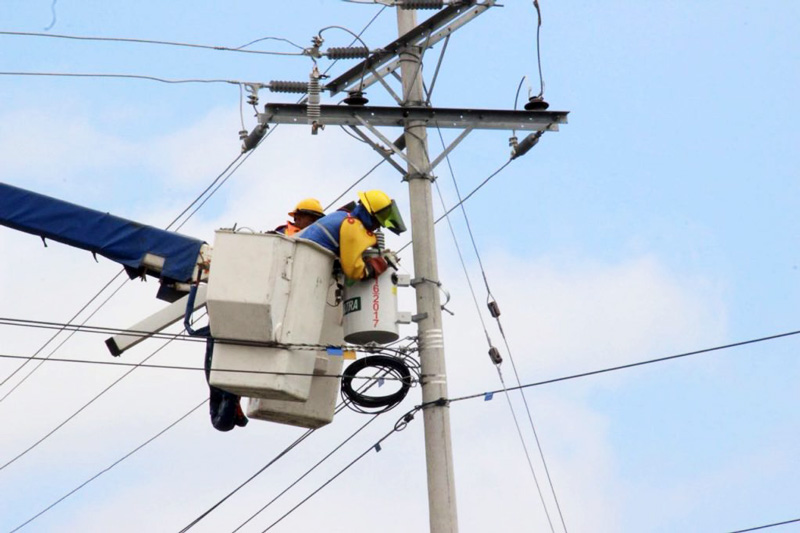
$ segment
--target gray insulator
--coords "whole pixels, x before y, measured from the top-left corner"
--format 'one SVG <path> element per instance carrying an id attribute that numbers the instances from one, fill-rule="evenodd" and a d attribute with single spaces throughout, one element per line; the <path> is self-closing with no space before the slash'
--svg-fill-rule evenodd
<path id="1" fill-rule="evenodd" d="M 445 4 L 444 0 L 402 0 L 402 2 L 397 6 L 401 9 L 407 10 L 414 9 L 441 9 Z"/>
<path id="2" fill-rule="evenodd" d="M 492 346 L 491 345 L 489 352 L 488 351 L 490 358 L 495 365 L 497 365 L 501 364 L 503 360 L 501 355 L 499 351 L 496 347 Z"/>
<path id="3" fill-rule="evenodd" d="M 258 124 L 252 131 L 252 132 L 243 139 L 242 149 L 242 153 L 245 153 L 257 146 L 266 133 L 267 129 L 267 126 L 263 124 Z"/>
<path id="4" fill-rule="evenodd" d="M 376 246 L 379 250 L 384 250 L 385 248 L 385 236 L 382 231 L 378 230 L 377 229 L 374 233 L 376 237 L 377 241 Z"/>
<path id="5" fill-rule="evenodd" d="M 269 89 L 273 92 L 294 93 L 307 94 L 309 85 L 307 82 L 293 81 L 281 81 L 271 81 L 269 84 Z"/>
<path id="6" fill-rule="evenodd" d="M 369 49 L 365 47 L 331 47 L 324 53 L 328 58 L 337 60 L 342 59 L 352 59 L 365 58 L 370 55 Z"/>
<path id="7" fill-rule="evenodd" d="M 543 132 L 536 132 L 530 134 L 521 141 L 517 146 L 513 148 L 513 155 L 512 159 L 516 159 L 516 158 L 526 154 L 529 151 L 538 143 L 540 137 L 542 136 Z"/>
<path id="8" fill-rule="evenodd" d="M 307 114 L 310 125 L 318 120 L 321 116 L 320 103 L 320 95 L 321 89 L 320 85 L 319 74 L 313 71 L 309 78 L 308 89 Z"/>

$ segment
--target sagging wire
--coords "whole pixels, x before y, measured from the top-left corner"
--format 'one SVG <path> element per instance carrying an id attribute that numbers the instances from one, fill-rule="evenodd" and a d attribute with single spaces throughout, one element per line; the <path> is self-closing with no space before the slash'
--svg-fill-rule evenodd
<path id="1" fill-rule="evenodd" d="M 414 421 L 414 415 L 423 407 L 417 406 L 409 411 L 396 422 L 393 428 L 382 437 L 374 444 L 368 448 L 347 465 L 330 478 L 324 483 L 265 529 L 261 532 L 264 533 L 271 529 L 291 514 L 326 487 L 355 464 L 372 451 L 380 452 L 382 449 L 381 444 L 392 435 L 404 430 L 413 419 Z"/>
<path id="2" fill-rule="evenodd" d="M 31 359 L 35 358 L 43 350 L 63 331 L 84 311 L 88 308 L 91 303 L 95 300 L 118 278 L 125 272 L 123 268 L 103 286 L 81 309 L 70 318 L 63 328 L 61 328 L 34 353 Z M 18 367 L 10 374 L 4 378 L 0 384 L 0 388 L 30 362 L 30 359 Z M 44 358 L 47 359 L 54 354 L 57 349 L 64 343 L 61 344 Z M 0 399 L 0 403 L 11 393 L 9 392 Z"/>
<path id="3" fill-rule="evenodd" d="M 179 533 L 184 533 L 189 530 L 206 517 L 231 497 L 265 471 L 320 428 L 314 428 L 306 431 L 291 444 L 246 480 L 183 528 Z M 321 461 L 288 488 L 287 488 L 238 527 L 236 531 L 246 524 L 275 501 L 293 486 L 325 460 L 334 453 L 330 453 Z M 334 416 L 342 411 L 345 407 L 344 403 L 340 403 L 334 410 Z M 374 385 L 374 381 L 365 385 L 360 390 L 365 391 Z M 378 378 L 377 373 L 372 378 Z M 335 449 L 337 450 L 342 447 L 340 446 Z"/>
<path id="4" fill-rule="evenodd" d="M 207 403 L 209 399 L 205 399 L 176 420 L 147 440 L 117 460 L 107 467 L 85 481 L 54 502 L 44 509 L 15 528 L 9 533 L 14 533 L 35 520 L 78 491 L 122 462 L 127 459 L 174 427 L 192 414 L 198 409 Z"/>
<path id="5" fill-rule="evenodd" d="M 311 467 L 287 487 L 249 517 L 230 533 L 235 533 L 251 521 L 304 479 L 322 464 L 342 448 L 346 444 L 378 418 L 382 413 L 380 412 L 375 414 L 360 427 L 346 438 L 337 446 Z"/>
<path id="6" fill-rule="evenodd" d="M 540 48 L 540 32 L 542 24 L 542 18 L 541 11 L 538 0 L 532 0 L 537 13 L 537 27 L 536 38 L 537 60 L 540 84 L 540 91 L 536 98 L 542 98 L 544 93 L 545 85 L 542 72 L 542 66 Z"/>
<path id="7" fill-rule="evenodd" d="M 445 218 L 454 210 L 464 203 L 492 179 L 505 169 L 514 159 L 510 159 L 493 172 L 486 178 L 465 197 L 460 202 L 453 206 L 434 221 L 434 225 L 438 223 Z M 410 240 L 397 250 L 398 254 L 412 244 L 413 240 Z"/>
<path id="8" fill-rule="evenodd" d="M 653 364 L 719 351 L 800 335 L 800 330 L 791 331 L 743 341 L 661 357 L 590 371 L 550 379 L 507 388 L 508 391 L 520 390 L 535 387 L 587 377 Z M 500 390 L 493 390 L 447 399 L 443 398 L 438 400 L 424 403 L 423 408 L 429 405 L 434 405 L 444 402 L 449 404 L 472 399 L 483 398 L 504 391 Z"/>
<path id="9" fill-rule="evenodd" d="M 135 79 L 159 82 L 169 84 L 204 83 L 223 83 L 236 85 L 241 84 L 254 83 L 236 80 L 220 79 L 169 79 L 146 75 L 124 74 L 90 73 L 70 73 L 48 72 L 32 72 L 10 71 L 1 71 L 0 75 L 5 76 L 57 77 L 101 78 L 124 79 Z"/>
<path id="10" fill-rule="evenodd" d="M 0 317 L 0 325 L 46 329 L 63 329 L 69 331 L 99 334 L 122 334 L 132 337 L 142 337 L 204 343 L 204 339 L 190 335 L 147 332 L 143 330 L 129 330 L 118 328 L 110 328 L 98 326 L 81 326 L 51 322 L 38 321 Z M 359 351 L 369 353 L 379 353 L 383 351 L 389 351 L 401 355 L 408 353 L 409 349 L 405 347 L 395 348 L 388 346 L 377 346 L 370 344 L 348 344 L 336 345 L 313 343 L 285 343 L 274 341 L 257 341 L 220 337 L 215 337 L 215 342 L 222 344 L 231 344 L 245 346 L 290 349 L 300 349 L 322 351 L 327 351 L 333 348 L 345 351 Z"/>
<path id="11" fill-rule="evenodd" d="M 46 360 L 38 359 L 45 362 L 97 365 L 111 367 L 132 367 L 159 370 L 206 371 L 201 367 L 174 365 L 157 365 L 137 363 L 129 363 L 101 360 L 92 360 L 52 358 Z M 295 376 L 343 379 L 346 374 L 321 374 L 297 372 L 290 372 L 255 370 L 220 368 L 215 368 L 213 372 L 228 373 L 285 376 Z M 419 382 L 419 378 L 406 378 L 387 376 L 383 380 L 410 382 L 413 387 Z M 11 354 L 0 354 L 0 359 L 15 359 L 19 360 L 28 359 L 31 357 Z M 390 356 L 405 362 L 413 374 L 413 365 L 408 365 L 406 359 L 402 357 Z M 372 378 L 361 376 L 353 376 L 352 379 L 367 380 Z"/>
<path id="12" fill-rule="evenodd" d="M 545 513 L 551 532 L 555 531 L 545 499 L 529 453 L 527 445 L 519 424 L 516 413 L 506 386 L 501 369 L 502 357 L 491 341 L 486 325 L 459 246 L 449 216 L 447 218 L 451 231 L 471 293 L 489 348 L 489 355 L 503 387 L 510 411 L 522 445 L 524 453 Z M 448 154 L 446 160 L 453 184 L 459 201 L 466 225 L 480 268 L 487 292 L 487 303 L 494 300 L 490 290 L 485 270 L 474 237 L 468 215 L 461 199 L 460 191 L 450 159 Z M 539 447 L 540 457 L 547 471 L 546 462 L 539 443 L 527 403 L 524 403 Z M 447 149 L 441 130 L 437 125 L 437 130 L 443 149 Z M 497 307 L 496 303 L 489 306 L 492 316 Z M 437 181 L 437 188 L 444 208 L 444 203 Z M 554 496 L 555 492 L 551 481 L 550 485 Z M 509 357 L 513 360 L 509 350 Z"/>
<path id="13" fill-rule="evenodd" d="M 302 56 L 304 48 L 287 39 L 278 37 L 265 37 L 254 40 L 244 45 L 237 47 L 229 47 L 159 40 L 151 40 L 135 38 L 104 37 L 28 32 L 0 31 L 0 35 L 55 38 L 60 39 L 127 43 L 146 44 L 204 49 L 220 51 L 267 55 L 294 56 Z M 253 44 L 266 40 L 272 40 L 285 42 L 301 50 L 301 52 L 291 53 L 285 52 L 254 50 L 244 50 Z"/>
<path id="14" fill-rule="evenodd" d="M 7 462 L 0 466 L 0 472 L 21 458 L 34 449 L 64 426 L 106 393 L 113 387 L 136 370 L 138 365 L 131 368 L 99 393 L 97 394 L 71 415 L 30 446 Z M 173 340 L 168 340 L 139 363 L 141 364 L 145 363 L 170 344 Z"/>
<path id="15" fill-rule="evenodd" d="M 71 329 L 72 323 L 83 312 L 117 279 L 125 272 L 122 268 L 71 318 L 49 339 L 32 355 L 33 359 L 63 331 Z M 200 200 L 233 166 L 243 155 L 239 154 L 187 207 L 164 228 L 170 230 L 186 212 Z M 87 317 L 82 322 L 78 327 L 83 327 L 101 308 L 127 284 L 129 280 L 125 279 L 119 287 Z M 0 399 L 0 402 L 4 401 L 9 395 L 35 372 L 43 362 L 37 366 Z M 197 208 L 173 231 L 178 231 L 219 188 L 219 185 Z M 6 376 L 0 384 L 1 387 L 31 361 L 25 361 L 22 365 L 13 371 L 10 375 Z M 74 331 L 44 358 L 48 359 L 74 335 Z M 237 165 L 225 179 L 226 180 L 238 169 Z"/>
<path id="16" fill-rule="evenodd" d="M 326 31 L 333 29 L 337 29 L 345 32 L 354 37 L 354 42 L 359 41 L 363 47 L 369 50 L 369 48 L 361 37 L 361 34 L 363 34 L 364 30 L 358 34 L 355 33 L 345 27 L 337 25 L 333 25 L 322 28 L 317 35 L 321 45 L 322 38 L 322 34 Z M 359 88 L 363 88 L 363 82 L 367 69 L 368 62 L 364 60 L 364 65 L 362 69 L 361 78 L 359 84 Z M 384 10 L 381 10 L 376 16 L 380 14 Z"/>
<path id="17" fill-rule="evenodd" d="M 6 399 L 26 381 L 47 361 L 67 342 L 77 333 L 79 328 L 84 327 L 86 323 L 102 309 L 127 283 L 129 279 L 124 279 L 122 283 L 82 321 L 80 325 L 76 328 L 71 326 L 71 322 L 93 302 L 107 288 L 118 278 L 125 272 L 123 268 L 75 315 L 65 324 L 59 324 L 53 329 L 57 329 L 56 333 L 32 356 L 2 381 L 1 385 L 5 383 L 26 365 L 30 362 L 53 340 L 61 333 L 67 331 L 72 331 L 62 341 L 29 372 L 10 388 L 0 399 L 0 403 Z M 0 319 L 4 325 L 8 323 L 7 319 Z"/>

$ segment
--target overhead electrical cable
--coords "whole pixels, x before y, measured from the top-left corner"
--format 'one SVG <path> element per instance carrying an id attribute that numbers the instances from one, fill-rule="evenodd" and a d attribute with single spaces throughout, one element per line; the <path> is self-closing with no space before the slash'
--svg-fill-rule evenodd
<path id="1" fill-rule="evenodd" d="M 0 35 L 12 36 L 37 37 L 72 40 L 145 44 L 202 49 L 218 51 L 233 52 L 266 55 L 293 56 L 302 56 L 304 48 L 287 39 L 278 37 L 265 37 L 257 39 L 239 47 L 230 47 L 169 41 L 132 38 L 85 36 L 31 32 L 0 31 Z M 257 50 L 247 50 L 246 47 L 267 40 L 272 40 L 285 42 L 301 50 L 301 52 L 288 52 Z"/>
<path id="2" fill-rule="evenodd" d="M 537 61 L 540 84 L 540 91 L 537 98 L 543 97 L 545 87 L 545 83 L 543 78 L 540 48 L 540 35 L 542 23 L 541 9 L 537 0 L 533 0 L 533 4 L 535 8 L 537 15 L 536 45 Z"/>
<path id="3" fill-rule="evenodd" d="M 510 164 L 514 159 L 510 159 L 486 178 L 465 197 L 449 209 L 442 215 L 435 220 L 433 224 L 437 224 L 454 210 L 464 203 L 470 198 L 487 183 L 496 176 Z M 412 241 L 410 241 L 405 244 L 395 253 L 399 253 L 412 244 Z"/>
<path id="4" fill-rule="evenodd" d="M 125 272 L 122 268 L 118 273 L 113 276 L 78 312 L 70 318 L 64 328 L 60 328 L 58 332 L 49 339 L 34 353 L 33 358 L 37 355 L 63 331 L 68 329 L 72 322 L 82 313 L 118 278 Z M 170 230 L 173 225 L 215 185 L 231 168 L 243 155 L 239 154 L 221 173 L 217 175 L 210 185 L 193 200 L 165 229 Z M 129 280 L 125 279 L 123 283 L 82 322 L 81 327 L 102 308 Z M 7 398 L 23 381 L 28 379 L 39 367 L 42 363 L 30 372 L 8 392 L 0 399 L 0 403 Z M 49 358 L 68 341 L 74 333 L 72 333 L 53 350 L 45 359 Z M 4 384 L 23 367 L 29 362 L 27 361 L 18 368 L 3 380 L 0 386 Z M 197 210 L 196 208 L 184 221 L 179 228 L 194 215 Z M 230 172 L 234 173 L 238 166 Z"/>
<path id="5" fill-rule="evenodd" d="M 642 366 L 718 351 L 784 338 L 792 336 L 800 335 L 800 330 L 777 334 L 719 346 L 636 362 L 555 378 L 508 388 L 509 391 L 534 387 L 612 372 Z M 504 391 L 501 389 L 453 398 L 442 399 L 427 403 L 445 402 L 450 403 L 484 397 Z"/>
<path id="6" fill-rule="evenodd" d="M 241 162 L 239 161 L 243 156 L 243 154 L 238 154 L 236 158 L 219 174 L 215 178 L 173 221 L 164 229 L 170 230 L 172 226 L 176 224 L 181 217 L 193 206 L 199 202 L 201 203 L 199 204 L 174 231 L 180 230 L 183 226 L 220 188 L 255 150 L 256 147 L 258 146 L 277 129 L 277 126 L 269 131 L 259 142 L 254 149 L 249 151 Z M 89 305 L 118 277 L 125 271 L 122 270 L 103 287 L 73 318 L 69 320 L 70 323 Z M 386 6 L 383 6 L 369 21 L 362 30 L 356 37 L 356 39 L 360 38 L 360 35 L 364 33 L 379 16 L 385 10 Z M 218 183 L 223 176 L 225 176 L 224 180 L 216 186 L 210 194 L 200 202 L 201 200 L 209 191 L 214 185 Z M 1 386 L 12 376 L 20 370 L 21 366 L 9 376 L 8 375 L 0 385 Z M 50 339 L 33 356 L 37 355 L 52 339 Z M 107 300 L 97 308 L 92 315 L 93 316 L 108 300 Z M 4 400 L 13 390 L 8 392 L 0 401 Z M 335 60 L 328 68 L 327 72 L 336 62 Z M 34 372 L 27 374 L 26 379 Z M 247 46 L 254 43 L 249 43 L 242 46 Z M 28 363 L 27 361 L 21 365 L 23 366 Z M 55 350 L 49 355 L 52 355 L 57 350 Z M 52 337 L 55 338 L 58 334 L 58 333 Z M 121 287 L 114 292 L 119 291 Z M 123 284 L 127 283 L 127 279 Z M 59 347 L 63 345 L 63 341 Z M 85 323 L 88 318 L 83 322 L 85 324 Z M 18 383 L 14 388 L 19 385 Z M 356 185 L 354 184 L 351 188 Z"/>
<path id="7" fill-rule="evenodd" d="M 67 325 L 68 325 L 80 315 L 84 311 L 88 308 L 91 303 L 99 297 L 125 270 L 121 270 L 113 277 L 83 306 L 68 320 Z M 32 358 L 34 358 L 52 342 L 65 328 L 62 328 L 42 345 L 33 355 Z M 5 383 L 25 366 L 30 361 L 26 361 L 0 382 L 0 387 L 2 387 Z M 8 394 L 6 394 L 0 401 L 4 400 Z"/>
<path id="8" fill-rule="evenodd" d="M 236 80 L 220 79 L 170 79 L 153 76 L 132 74 L 104 73 L 80 73 L 58 72 L 33 72 L 11 71 L 0 71 L 0 75 L 5 76 L 51 77 L 101 78 L 120 79 L 133 79 L 159 82 L 169 84 L 178 84 L 201 83 L 205 84 L 222 83 L 236 85 L 261 85 L 261 82 L 249 82 Z"/>
<path id="9" fill-rule="evenodd" d="M 56 326 L 57 332 L 31 358 L 20 366 L 17 370 L 19 370 L 29 362 L 52 340 L 60 334 L 66 331 L 72 331 L 36 366 L 22 378 L 9 390 L 0 398 L 0 402 L 4 401 L 10 395 L 29 378 L 32 376 L 45 361 L 50 359 L 59 349 L 75 335 L 78 329 L 73 329 L 71 322 L 77 315 L 77 314 L 65 324 L 60 324 Z M 84 318 L 79 327 L 82 327 L 112 298 L 124 287 L 128 280 L 126 279 L 102 302 L 97 307 L 94 311 Z M 114 276 L 79 312 L 79 314 L 93 301 L 115 280 L 124 272 L 124 268 Z M 1 324 L 4 319 L 0 319 Z M 10 375 L 13 376 L 16 371 Z"/>
<path id="10" fill-rule="evenodd" d="M 85 481 L 51 504 L 47 507 L 18 526 L 9 533 L 13 533 L 21 529 L 75 493 L 131 456 L 164 434 L 208 402 L 208 399 L 205 399 L 198 404 L 186 413 L 163 429 L 107 467 Z"/>
<path id="11" fill-rule="evenodd" d="M 376 413 L 370 417 L 367 421 L 345 439 L 331 451 L 306 471 L 287 487 L 266 504 L 248 518 L 237 527 L 231 533 L 237 532 L 295 486 L 318 467 L 333 455 L 369 425 L 376 420 L 376 418 L 384 413 Z"/>
<path id="12" fill-rule="evenodd" d="M 38 440 L 23 451 L 5 463 L 0 468 L 1 471 L 21 458 L 34 449 L 82 412 L 102 396 L 136 369 L 139 365 L 135 365 L 100 392 L 93 397 L 76 411 L 60 423 Z M 170 344 L 171 340 L 168 340 L 139 363 L 145 363 Z"/>
<path id="13" fill-rule="evenodd" d="M 48 359 L 37 359 L 44 362 L 61 363 L 88 364 L 115 367 L 129 367 L 164 370 L 174 370 L 203 372 L 206 370 L 202 367 L 197 367 L 174 365 L 155 365 L 139 363 L 129 363 L 113 361 L 54 358 Z M 323 374 L 292 372 L 218 368 L 214 368 L 214 372 L 227 373 L 266 375 L 293 376 L 308 376 L 324 378 L 342 378 L 346 376 L 345 374 Z M 402 377 L 387 376 L 379 378 L 375 380 L 406 382 L 418 382 L 416 378 Z M 0 354 L 0 359 L 31 359 L 27 356 L 5 354 Z M 352 376 L 351 379 L 364 380 L 371 380 L 372 378 L 365 376 Z"/>
<path id="14" fill-rule="evenodd" d="M 182 529 L 179 533 L 184 533 L 189 530 L 206 517 L 231 497 L 265 471 L 281 458 L 287 454 L 304 440 L 320 428 L 309 429 L 305 432 L 286 448 L 274 457 L 254 474 L 231 491 Z M 334 416 L 343 410 L 346 406 L 343 401 L 334 409 Z M 363 385 L 362 390 L 367 390 L 374 385 L 374 382 Z M 376 372 L 373 378 L 379 377 Z"/>
<path id="15" fill-rule="evenodd" d="M 422 408 L 418 406 L 407 413 L 396 422 L 393 428 L 382 437 L 374 444 L 368 448 L 348 464 L 288 511 L 261 532 L 264 533 L 271 529 L 291 514 L 317 494 L 364 457 L 371 451 L 375 450 L 377 452 L 381 451 L 381 444 L 392 435 L 405 429 L 410 421 L 414 420 L 414 414 Z"/>
<path id="16" fill-rule="evenodd" d="M 487 274 L 473 233 L 469 219 L 449 156 L 447 155 L 446 160 L 454 187 L 465 222 L 468 233 L 481 273 L 487 295 L 487 303 L 496 322 L 505 346 L 518 386 L 522 384 L 515 362 L 511 348 L 501 322 L 499 308 L 490 287 Z M 523 389 L 519 390 L 538 450 L 540 459 L 543 465 L 551 492 L 554 499 L 563 530 L 568 531 L 549 470 L 528 402 Z M 523 436 L 507 390 L 505 392 L 517 430 L 522 441 L 532 474 L 533 468 Z M 495 364 L 499 378 L 505 390 L 506 386 L 499 363 Z M 443 135 L 437 123 L 437 129 L 443 148 L 445 145 Z M 486 336 L 491 349 L 493 347 L 487 331 Z M 473 293 L 473 298 L 477 307 L 477 302 Z M 546 510 L 548 521 L 550 521 L 550 517 Z M 552 522 L 550 522 L 551 530 L 553 530 Z M 479 316 L 482 312 L 478 307 Z"/>
<path id="17" fill-rule="evenodd" d="M 551 531 L 554 533 L 554 526 L 531 459 L 525 439 L 522 432 L 498 362 L 493 361 L 499 379 L 503 387 L 512 417 L 533 479 Z M 453 227 L 448 214 L 447 220 L 471 294 L 482 327 L 491 353 L 494 347 L 485 323 L 482 312 L 473 286 Z M 461 208 L 472 243 L 481 271 L 487 291 L 491 295 L 486 275 L 474 237 L 466 210 L 462 202 Z M 452 165 L 448 154 L 446 160 L 458 199 L 461 200 L 460 192 Z M 526 400 L 525 407 L 538 445 L 538 438 Z M 447 209 L 437 179 L 436 186 L 439 194 L 443 209 Z M 442 147 L 446 150 L 446 145 L 441 130 L 437 125 L 437 130 Z M 539 448 L 540 458 L 547 472 L 547 465 L 540 445 Z M 553 496 L 555 497 L 555 490 L 548 474 L 548 479 Z M 562 524 L 566 532 L 566 527 L 562 516 Z M 558 510 L 561 516 L 560 506 Z"/>
<path id="18" fill-rule="evenodd" d="M 800 518 L 794 519 L 765 525 L 744 529 L 733 531 L 729 533 L 744 533 L 776 527 L 800 522 Z"/>

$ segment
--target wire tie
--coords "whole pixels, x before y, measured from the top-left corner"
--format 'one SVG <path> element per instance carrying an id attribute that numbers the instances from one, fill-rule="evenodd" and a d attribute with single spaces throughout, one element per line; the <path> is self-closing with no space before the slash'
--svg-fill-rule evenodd
<path id="1" fill-rule="evenodd" d="M 490 401 L 493 399 L 494 393 L 492 392 L 486 392 L 484 396 L 484 401 Z"/>
<path id="2" fill-rule="evenodd" d="M 381 387 L 384 385 L 385 381 L 386 380 L 382 377 L 379 377 L 377 381 L 378 386 Z"/>
<path id="3" fill-rule="evenodd" d="M 374 448 L 376 452 L 380 452 L 382 448 L 381 447 L 380 443 L 376 443 L 374 447 Z"/>
<path id="4" fill-rule="evenodd" d="M 343 348 L 330 346 L 326 348 L 326 350 L 327 354 L 333 356 L 343 356 L 344 354 L 344 350 L 342 349 Z"/>

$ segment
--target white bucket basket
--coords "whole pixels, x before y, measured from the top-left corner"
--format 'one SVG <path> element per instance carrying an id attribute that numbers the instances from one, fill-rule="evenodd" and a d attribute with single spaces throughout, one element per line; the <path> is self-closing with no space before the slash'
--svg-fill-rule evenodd
<path id="1" fill-rule="evenodd" d="M 343 356 L 331 356 L 318 352 L 314 369 L 314 376 L 311 381 L 311 390 L 308 400 L 304 402 L 285 401 L 251 398 L 248 403 L 247 416 L 251 418 L 314 429 L 324 426 L 332 421 L 340 387 L 341 376 L 343 365 Z M 323 329 L 318 343 L 328 345 L 343 345 L 342 316 L 341 305 L 334 307 L 328 304 L 324 310 Z M 335 298 L 335 286 L 331 286 L 327 302 L 332 303 Z"/>
<path id="2" fill-rule="evenodd" d="M 221 339 L 292 344 L 319 344 L 328 290 L 331 283 L 334 255 L 316 244 L 275 234 L 238 233 L 228 230 L 217 230 L 215 238 L 213 259 L 209 276 L 207 304 L 212 337 Z M 317 350 L 287 349 L 229 344 L 221 340 L 215 344 L 209 381 L 211 385 L 242 396 L 304 402 L 309 397 Z"/>

